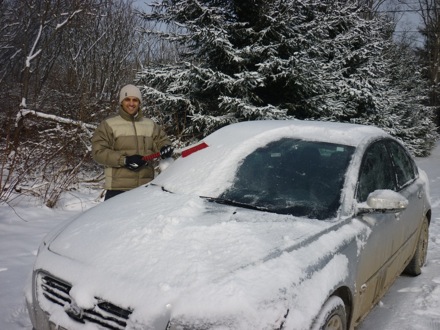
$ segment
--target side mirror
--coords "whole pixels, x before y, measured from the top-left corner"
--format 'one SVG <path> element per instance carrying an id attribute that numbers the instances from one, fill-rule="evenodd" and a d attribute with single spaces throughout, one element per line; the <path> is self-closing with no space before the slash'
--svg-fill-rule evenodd
<path id="1" fill-rule="evenodd" d="M 405 197 L 398 193 L 394 191 L 390 190 L 377 190 L 369 194 L 366 202 L 358 204 L 358 210 L 357 214 L 374 213 L 396 213 L 400 212 L 405 209 L 408 205 L 408 201 Z"/>

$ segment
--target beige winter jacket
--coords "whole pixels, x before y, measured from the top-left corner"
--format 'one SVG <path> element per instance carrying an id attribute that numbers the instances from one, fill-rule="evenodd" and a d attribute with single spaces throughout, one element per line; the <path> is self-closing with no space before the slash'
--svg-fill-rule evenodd
<path id="1" fill-rule="evenodd" d="M 166 145 L 172 145 L 170 141 L 163 130 L 153 121 L 142 116 L 140 110 L 135 118 L 121 109 L 118 114 L 103 120 L 95 131 L 92 140 L 92 156 L 95 161 L 105 166 L 105 189 L 110 190 L 129 190 L 137 187 L 150 181 L 154 178 L 154 170 L 152 165 L 150 164 L 137 171 L 132 171 L 124 167 L 125 156 L 137 154 L 142 155 L 148 155 L 160 151 L 160 148 Z"/>

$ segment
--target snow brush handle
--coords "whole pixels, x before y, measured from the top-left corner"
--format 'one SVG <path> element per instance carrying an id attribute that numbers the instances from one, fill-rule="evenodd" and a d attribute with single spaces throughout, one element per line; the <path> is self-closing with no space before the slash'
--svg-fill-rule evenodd
<path id="1" fill-rule="evenodd" d="M 142 157 L 143 160 L 147 162 L 161 157 L 160 152 L 156 152 L 158 153 L 155 153 L 148 155 Z"/>
<path id="2" fill-rule="evenodd" d="M 176 150 L 175 153 L 180 153 L 182 157 L 183 158 L 188 156 L 193 153 L 205 148 L 209 146 L 204 142 L 201 143 L 184 150 Z M 141 158 L 145 161 L 150 161 L 161 157 L 160 152 L 159 152 L 144 156 Z"/>

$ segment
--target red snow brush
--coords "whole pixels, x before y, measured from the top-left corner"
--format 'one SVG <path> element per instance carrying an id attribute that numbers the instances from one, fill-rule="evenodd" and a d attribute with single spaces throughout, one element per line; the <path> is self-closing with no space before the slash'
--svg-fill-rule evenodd
<path id="1" fill-rule="evenodd" d="M 183 149 L 177 150 L 175 150 L 174 153 L 178 154 L 180 153 L 183 158 L 188 156 L 193 153 L 205 148 L 209 146 L 204 142 L 203 142 L 201 143 L 200 143 L 187 149 L 181 150 Z M 150 161 L 155 159 L 160 158 L 160 152 L 158 152 L 156 153 L 144 156 L 141 158 L 145 161 Z"/>
<path id="2" fill-rule="evenodd" d="M 184 150 L 181 153 L 181 155 L 183 158 L 188 156 L 193 153 L 205 148 L 209 146 L 204 142 L 203 142 L 199 144 Z"/>

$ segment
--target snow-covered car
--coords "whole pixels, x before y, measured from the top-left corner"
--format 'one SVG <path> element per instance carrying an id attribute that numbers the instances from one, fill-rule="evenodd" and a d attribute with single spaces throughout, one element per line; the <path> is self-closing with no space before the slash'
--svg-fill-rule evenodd
<path id="1" fill-rule="evenodd" d="M 426 258 L 431 210 L 426 174 L 420 170 L 402 144 L 376 127 L 312 121 L 273 121 L 239 122 L 223 128 L 205 138 L 203 143 L 175 161 L 152 182 L 103 202 L 46 236 L 39 249 L 26 297 L 30 318 L 35 329 L 156 329 L 162 330 L 205 329 L 354 329 L 402 272 L 418 276 Z"/>

